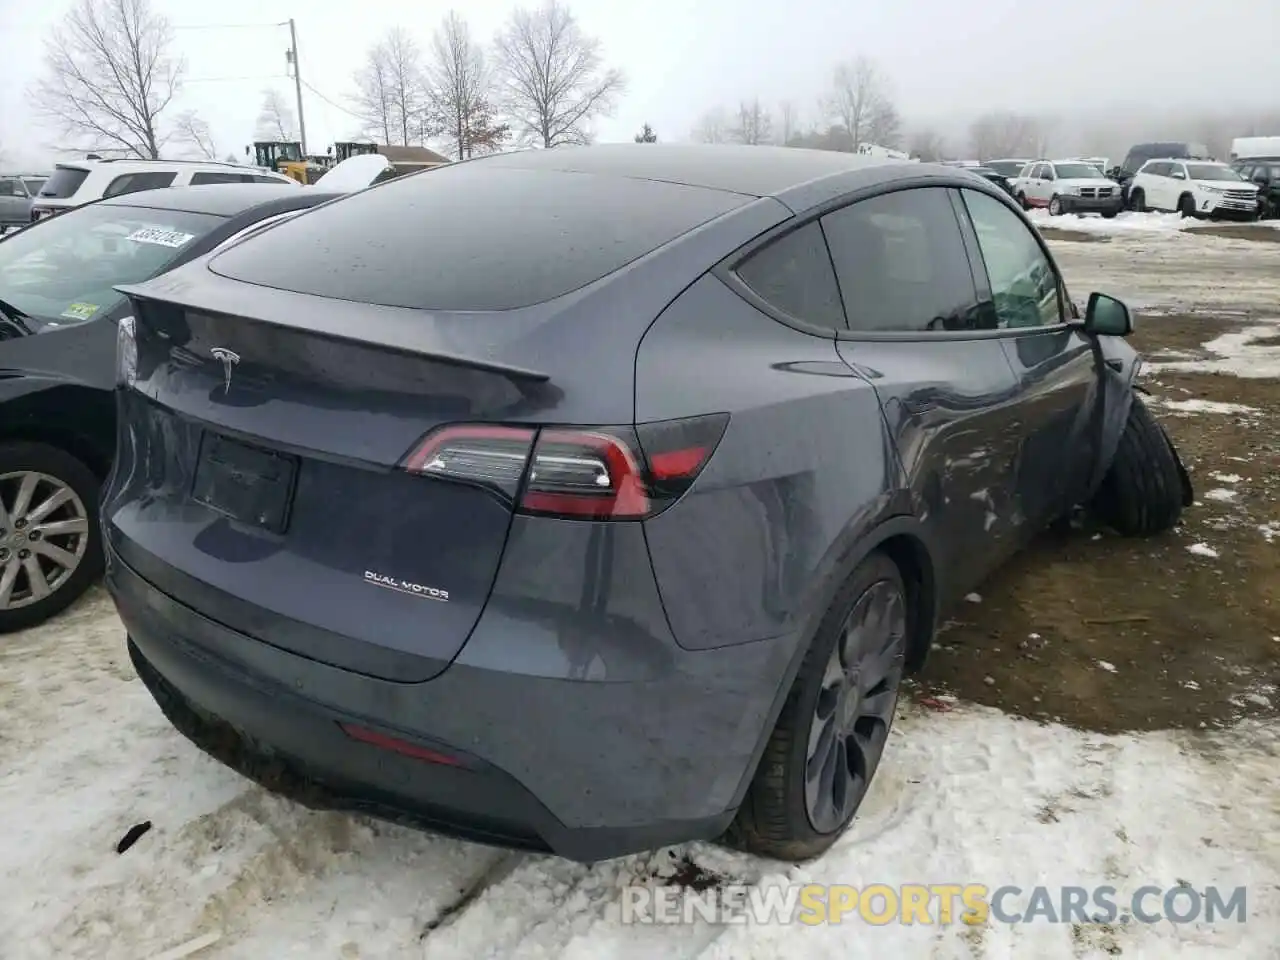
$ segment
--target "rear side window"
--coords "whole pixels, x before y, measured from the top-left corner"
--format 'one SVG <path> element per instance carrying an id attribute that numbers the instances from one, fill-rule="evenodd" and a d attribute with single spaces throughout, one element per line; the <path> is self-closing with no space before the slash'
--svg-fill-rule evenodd
<path id="1" fill-rule="evenodd" d="M 40 192 L 41 197 L 56 199 L 67 199 L 73 196 L 88 176 L 88 170 L 76 168 L 57 168 L 43 186 Z"/>
<path id="2" fill-rule="evenodd" d="M 128 174 L 115 178 L 107 187 L 103 194 L 104 198 L 124 195 L 151 189 L 163 188 L 171 185 L 176 176 L 175 172 L 147 172 Z"/>
<path id="3" fill-rule="evenodd" d="M 736 269 L 737 275 L 756 295 L 775 308 L 801 321 L 826 328 L 841 329 L 845 327 L 844 314 L 831 261 L 820 226 L 815 221 L 790 232 L 756 252 Z"/>
<path id="4" fill-rule="evenodd" d="M 851 331 L 940 331 L 978 329 L 992 324 L 981 319 L 971 269 L 949 193 L 939 188 L 917 188 L 890 193 L 857 202 L 822 218 Z"/>
<path id="5" fill-rule="evenodd" d="M 492 167 L 480 161 L 430 170 L 358 192 L 245 240 L 214 259 L 211 270 L 253 284 L 338 299 L 402 307 L 448 311 L 497 311 L 529 306 L 569 293 L 607 275 L 703 223 L 751 201 L 753 197 L 650 180 Z"/>
<path id="6" fill-rule="evenodd" d="M 250 178 L 243 174 L 206 171 L 194 172 L 190 180 L 190 185 L 215 184 L 250 182 Z"/>

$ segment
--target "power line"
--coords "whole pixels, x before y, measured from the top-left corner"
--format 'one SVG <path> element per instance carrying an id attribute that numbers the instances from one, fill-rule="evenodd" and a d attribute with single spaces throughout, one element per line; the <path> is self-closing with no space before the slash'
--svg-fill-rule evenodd
<path id="1" fill-rule="evenodd" d="M 190 31 L 207 30 L 242 29 L 255 29 L 276 28 L 288 25 L 287 21 L 278 23 L 244 23 L 222 24 L 205 24 L 179 25 L 172 28 L 176 30 L 186 30 Z"/>
<path id="2" fill-rule="evenodd" d="M 260 80 L 288 78 L 288 74 L 277 74 L 274 75 L 232 76 L 218 77 L 198 78 L 184 79 L 182 83 L 196 83 L 238 81 Z"/>
<path id="3" fill-rule="evenodd" d="M 353 112 L 349 109 L 335 102 L 322 93 L 305 81 L 301 82 L 305 88 L 330 106 L 343 112 L 356 119 L 365 119 L 359 115 Z"/>

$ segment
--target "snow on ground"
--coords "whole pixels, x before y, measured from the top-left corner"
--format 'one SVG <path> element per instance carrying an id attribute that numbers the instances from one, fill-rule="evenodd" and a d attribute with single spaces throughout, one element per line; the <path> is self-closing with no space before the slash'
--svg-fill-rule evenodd
<path id="1" fill-rule="evenodd" d="M 941 713 L 912 708 L 901 716 L 885 763 L 856 827 L 826 858 L 800 869 L 769 863 L 705 844 L 586 867 L 551 858 L 493 850 L 340 814 L 312 812 L 275 798 L 204 756 L 169 728 L 127 666 L 121 629 L 100 591 L 73 613 L 0 648 L 4 714 L 0 788 L 0 925 L 22 958 L 147 960 L 204 936 L 198 958 L 453 958 L 562 957 L 568 960 L 663 957 L 731 960 L 845 957 L 868 951 L 884 956 L 1075 958 L 1122 949 L 1125 955 L 1262 958 L 1280 939 L 1280 822 L 1277 730 L 1257 725 L 1197 738 L 1170 734 L 1106 737 L 1009 718 L 996 711 L 959 706 Z M 787 881 L 833 884 L 986 883 L 990 888 L 1110 884 L 1123 899 L 1143 885 L 1249 887 L 1247 923 L 1089 925 L 878 926 L 855 920 L 828 926 L 632 926 L 621 923 L 622 886 L 670 873 L 675 854 L 739 883 L 767 886 Z M 114 846 L 130 826 L 149 819 L 153 827 L 122 855 Z M 476 886 L 480 892 L 438 929 L 424 932 Z"/>
<path id="2" fill-rule="evenodd" d="M 1122 234 L 1181 231 L 1197 221 L 1187 219 L 1178 214 L 1144 213 L 1125 211 L 1110 219 L 1095 215 L 1064 214 L 1051 217 L 1046 210 L 1036 208 L 1028 211 L 1028 216 L 1037 227 L 1048 227 L 1058 230 L 1086 233 L 1104 236 L 1113 236 Z"/>
<path id="3" fill-rule="evenodd" d="M 1280 319 L 1266 319 L 1237 331 L 1221 335 L 1204 343 L 1202 348 L 1212 356 L 1206 359 L 1180 360 L 1150 363 L 1146 368 L 1152 375 L 1163 371 L 1201 373 L 1217 373 L 1252 378 L 1280 378 Z"/>
<path id="4" fill-rule="evenodd" d="M 1204 413 L 1230 415 L 1240 415 L 1261 414 L 1258 408 L 1242 404 L 1207 400 L 1197 398 L 1182 400 L 1171 400 L 1163 397 L 1153 396 L 1147 399 L 1147 404 L 1156 407 L 1163 413 L 1167 412 L 1177 415 L 1192 415 Z"/>

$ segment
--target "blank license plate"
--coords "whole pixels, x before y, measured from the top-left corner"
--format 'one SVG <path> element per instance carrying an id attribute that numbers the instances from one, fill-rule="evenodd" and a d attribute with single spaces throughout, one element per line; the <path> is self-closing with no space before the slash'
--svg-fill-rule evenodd
<path id="1" fill-rule="evenodd" d="M 297 469 L 297 458 L 264 450 L 207 432 L 203 438 L 192 493 L 193 499 L 237 521 L 279 533 L 285 530 Z"/>

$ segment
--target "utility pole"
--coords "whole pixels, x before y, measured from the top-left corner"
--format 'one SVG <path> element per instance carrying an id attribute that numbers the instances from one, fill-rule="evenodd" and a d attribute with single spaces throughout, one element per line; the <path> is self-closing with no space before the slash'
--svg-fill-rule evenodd
<path id="1" fill-rule="evenodd" d="M 288 25 L 290 30 L 291 48 L 286 54 L 287 63 L 292 63 L 295 83 L 299 129 L 302 153 L 303 157 L 307 156 L 306 130 L 303 110 L 302 89 L 294 18 L 289 18 Z"/>

